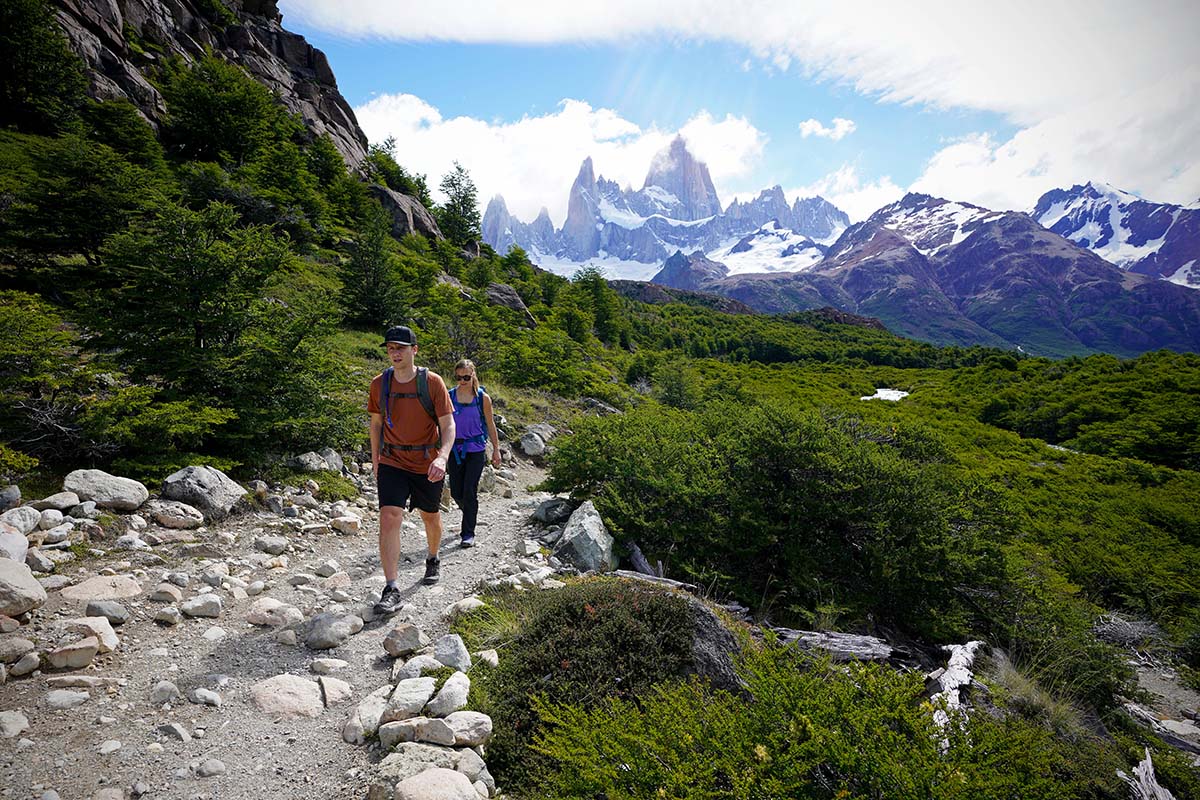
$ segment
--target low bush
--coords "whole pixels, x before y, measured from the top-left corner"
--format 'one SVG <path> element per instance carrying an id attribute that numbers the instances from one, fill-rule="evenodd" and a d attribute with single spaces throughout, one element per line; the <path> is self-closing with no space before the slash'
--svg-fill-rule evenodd
<path id="1" fill-rule="evenodd" d="M 493 717 L 495 735 L 488 748 L 488 764 L 499 783 L 511 790 L 528 791 L 540 785 L 547 761 L 528 748 L 541 725 L 532 705 L 534 694 L 556 703 L 569 703 L 587 709 L 614 697 L 635 701 L 657 683 L 684 675 L 692 664 L 692 624 L 686 600 L 660 590 L 611 579 L 584 580 L 554 592 L 500 593 L 488 597 L 490 609 L 457 618 L 453 626 L 471 648 L 494 647 L 501 651 L 499 666 L 472 680 L 472 707 Z"/>
<path id="2" fill-rule="evenodd" d="M 932 706 L 921 701 L 922 675 L 857 663 L 835 668 L 780 646 L 745 653 L 739 668 L 752 700 L 709 689 L 695 681 L 661 685 L 636 699 L 613 697 L 587 707 L 539 698 L 534 705 L 543 725 L 534 748 L 551 762 L 537 796 L 557 798 L 867 798 L 884 799 L 1072 798 L 1125 796 L 1115 770 L 1123 764 L 1113 749 L 1088 738 L 1071 741 L 1055 738 L 1047 728 L 1016 717 L 975 713 L 969 721 L 956 714 L 943 730 L 934 723 Z"/>

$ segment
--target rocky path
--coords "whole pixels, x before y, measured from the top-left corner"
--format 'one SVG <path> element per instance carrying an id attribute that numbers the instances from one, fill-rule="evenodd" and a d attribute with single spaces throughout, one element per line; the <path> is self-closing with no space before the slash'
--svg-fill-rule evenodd
<path id="1" fill-rule="evenodd" d="M 360 700 L 392 681 L 392 659 L 384 652 L 383 639 L 398 621 L 411 621 L 434 640 L 446 632 L 445 608 L 477 590 L 481 583 L 520 572 L 525 539 L 542 531 L 531 528 L 530 513 L 539 500 L 524 490 L 543 478 L 536 466 L 515 464 L 511 497 L 482 493 L 477 547 L 464 550 L 457 545 L 458 510 L 446 512 L 440 585 L 423 587 L 424 532 L 406 521 L 400 577 L 407 605 L 392 620 L 374 620 L 370 610 L 383 585 L 376 547 L 377 523 L 370 499 L 359 532 L 344 535 L 318 526 L 305 532 L 293 530 L 279 514 L 260 509 L 184 534 L 150 526 L 144 539 L 163 542 L 148 550 L 122 550 L 59 565 L 56 574 L 68 576 L 71 586 L 49 590 L 47 600 L 23 625 L 0 636 L 0 649 L 23 647 L 14 640 L 33 640 L 42 652 L 68 621 L 82 617 L 97 597 L 128 611 L 129 620 L 112 628 L 120 644 L 82 669 L 36 671 L 15 677 L 16 652 L 9 654 L 9 678 L 0 688 L 0 794 L 5 798 L 356 798 L 366 797 L 381 750 L 343 742 L 342 728 Z M 260 710 L 251 687 L 282 673 L 298 676 L 318 687 L 310 697 L 289 698 L 297 704 L 315 703 L 314 716 L 283 717 Z M 335 648 L 313 650 L 304 643 L 310 626 L 255 625 L 247 620 L 297 622 L 299 613 L 307 622 L 326 612 L 326 622 L 357 615 L 366 625 L 348 639 L 332 625 Z M 157 620 L 168 607 L 217 616 L 182 616 L 177 624 Z"/>

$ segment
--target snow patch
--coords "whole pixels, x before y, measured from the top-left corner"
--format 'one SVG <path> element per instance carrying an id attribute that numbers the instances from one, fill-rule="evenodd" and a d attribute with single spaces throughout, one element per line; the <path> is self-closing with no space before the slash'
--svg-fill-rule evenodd
<path id="1" fill-rule="evenodd" d="M 870 396 L 862 396 L 859 400 L 874 400 L 876 399 L 895 402 L 907 397 L 910 393 L 902 390 L 883 388 L 877 388 L 876 393 Z"/>
<path id="2" fill-rule="evenodd" d="M 1194 259 L 1185 263 L 1171 275 L 1166 278 L 1170 282 L 1191 288 L 1200 288 L 1200 270 L 1194 268 L 1197 261 Z"/>

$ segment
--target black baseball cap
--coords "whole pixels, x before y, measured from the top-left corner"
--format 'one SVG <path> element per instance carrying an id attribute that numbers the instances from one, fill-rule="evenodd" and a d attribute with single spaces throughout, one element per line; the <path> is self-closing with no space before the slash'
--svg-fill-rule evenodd
<path id="1" fill-rule="evenodd" d="M 405 326 L 395 326 L 388 329 L 385 335 L 384 345 L 391 343 L 397 343 L 411 346 L 416 344 L 415 336 L 412 330 Z"/>

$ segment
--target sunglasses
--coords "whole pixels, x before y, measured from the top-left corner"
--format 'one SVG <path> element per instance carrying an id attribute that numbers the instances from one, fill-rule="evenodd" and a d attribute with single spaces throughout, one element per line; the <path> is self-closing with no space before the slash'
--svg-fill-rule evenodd
<path id="1" fill-rule="evenodd" d="M 470 381 L 473 377 L 470 375 L 455 375 L 456 379 L 461 382 Z"/>

